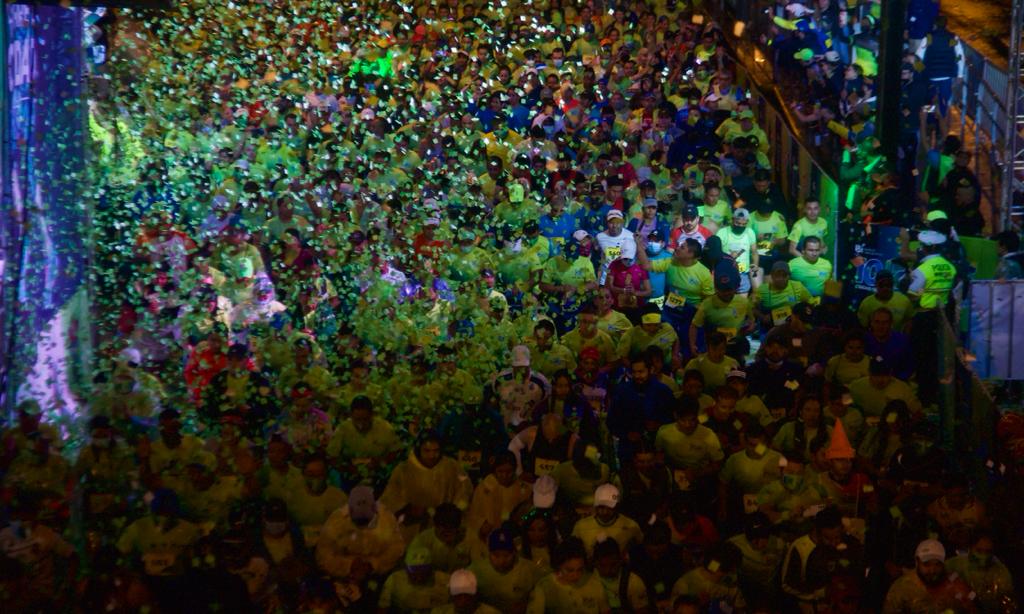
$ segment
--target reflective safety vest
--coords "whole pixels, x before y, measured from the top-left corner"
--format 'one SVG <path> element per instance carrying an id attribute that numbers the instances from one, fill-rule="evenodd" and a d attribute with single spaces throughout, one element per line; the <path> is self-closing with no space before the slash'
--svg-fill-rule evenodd
<path id="1" fill-rule="evenodd" d="M 925 285 L 920 298 L 920 306 L 924 309 L 932 309 L 944 306 L 953 287 L 956 275 L 956 267 L 942 256 L 936 256 L 923 261 L 917 269 L 925 276 Z"/>

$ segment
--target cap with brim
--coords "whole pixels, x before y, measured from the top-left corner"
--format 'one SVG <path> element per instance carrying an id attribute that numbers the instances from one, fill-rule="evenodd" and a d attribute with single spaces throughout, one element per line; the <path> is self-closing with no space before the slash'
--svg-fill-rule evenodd
<path id="1" fill-rule="evenodd" d="M 747 375 L 745 371 L 738 369 L 731 369 L 727 374 L 727 379 L 736 378 L 745 380 L 747 379 Z"/>
<path id="2" fill-rule="evenodd" d="M 618 488 L 611 484 L 603 484 L 596 489 L 594 497 L 594 505 L 600 507 L 605 507 L 614 508 L 618 505 L 620 494 Z"/>
<path id="3" fill-rule="evenodd" d="M 946 236 L 938 232 L 930 230 L 925 230 L 918 233 L 918 240 L 923 245 L 932 246 L 944 244 L 946 241 Z"/>
<path id="4" fill-rule="evenodd" d="M 694 219 L 700 217 L 698 208 L 692 205 L 688 205 L 682 209 L 681 213 L 682 219 Z"/>
<path id="5" fill-rule="evenodd" d="M 643 207 L 658 208 L 658 200 L 655 198 L 645 198 L 643 201 Z"/>
<path id="6" fill-rule="evenodd" d="M 752 111 L 748 109 L 743 111 L 738 114 L 738 119 L 753 119 L 754 115 Z"/>
<path id="7" fill-rule="evenodd" d="M 940 541 L 933 539 L 930 539 L 920 542 L 915 551 L 915 557 L 922 562 L 931 562 L 935 561 L 944 562 L 946 555 L 945 549 L 943 545 Z"/>
<path id="8" fill-rule="evenodd" d="M 554 505 L 558 488 L 557 482 L 549 475 L 545 475 L 538 478 L 533 486 L 533 503 L 536 508 L 545 509 L 551 508 Z M 586 348 L 589 349 L 597 349 L 595 348 Z"/>
<path id="9" fill-rule="evenodd" d="M 749 211 L 746 209 L 741 207 L 733 210 L 732 217 L 735 219 L 749 219 Z"/>
<path id="10" fill-rule="evenodd" d="M 927 213 L 926 217 L 926 221 L 930 222 L 941 219 L 948 219 L 948 216 L 945 211 L 941 210 L 934 210 Z"/>
<path id="11" fill-rule="evenodd" d="M 590 236 L 588 232 L 584 230 L 580 229 L 575 231 L 572 236 L 575 241 L 581 242 L 585 239 Z"/>
<path id="12" fill-rule="evenodd" d="M 404 561 L 407 568 L 412 569 L 422 568 L 430 566 L 432 562 L 431 552 L 428 548 L 421 546 L 413 546 L 408 549 Z"/>
<path id="13" fill-rule="evenodd" d="M 790 275 L 790 268 L 787 262 L 781 261 L 776 261 L 772 266 L 771 273 L 782 272 Z"/>
<path id="14" fill-rule="evenodd" d="M 617 219 L 623 219 L 623 215 L 621 211 L 615 209 L 611 209 L 606 215 L 606 220 Z"/>
<path id="15" fill-rule="evenodd" d="M 468 569 L 459 569 L 452 572 L 449 581 L 449 592 L 451 596 L 468 595 L 476 595 L 478 590 L 478 582 L 473 572 Z"/>

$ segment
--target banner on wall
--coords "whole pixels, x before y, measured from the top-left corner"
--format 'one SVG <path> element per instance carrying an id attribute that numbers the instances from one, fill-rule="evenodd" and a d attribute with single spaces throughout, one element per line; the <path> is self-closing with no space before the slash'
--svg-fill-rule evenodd
<path id="1" fill-rule="evenodd" d="M 5 93 L 8 103 L 5 181 L 0 226 L 8 256 L 5 281 L 5 328 L 10 332 L 2 352 L 7 379 L 3 392 L 7 408 L 26 398 L 36 398 L 52 420 L 66 426 L 77 413 L 89 381 L 89 351 L 91 335 L 88 317 L 87 281 L 90 247 L 87 210 L 79 190 L 85 156 L 83 136 L 85 103 L 82 88 L 82 43 L 83 21 L 80 9 L 11 4 L 6 7 L 7 32 Z"/>
<path id="2" fill-rule="evenodd" d="M 842 222 L 837 230 L 837 260 L 835 264 L 838 278 L 843 283 L 844 299 L 852 308 L 856 308 L 865 297 L 875 293 L 875 279 L 881 270 L 888 270 L 893 273 L 898 287 L 900 280 L 908 273 L 899 258 L 899 227 Z"/>

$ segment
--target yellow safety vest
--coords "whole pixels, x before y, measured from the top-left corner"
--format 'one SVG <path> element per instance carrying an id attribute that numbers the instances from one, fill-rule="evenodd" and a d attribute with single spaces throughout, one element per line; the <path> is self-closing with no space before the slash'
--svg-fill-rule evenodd
<path id="1" fill-rule="evenodd" d="M 956 267 L 942 256 L 936 256 L 923 261 L 917 269 L 925 276 L 925 286 L 921 294 L 920 301 L 921 308 L 926 309 L 940 308 L 945 305 L 950 291 L 953 287 L 956 275 Z"/>

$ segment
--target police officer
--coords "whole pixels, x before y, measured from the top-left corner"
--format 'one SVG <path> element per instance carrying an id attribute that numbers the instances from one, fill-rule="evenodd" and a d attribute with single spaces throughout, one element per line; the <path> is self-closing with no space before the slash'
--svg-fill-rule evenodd
<path id="1" fill-rule="evenodd" d="M 956 280 L 956 267 L 942 255 L 947 237 L 939 232 L 928 230 L 919 233 L 918 238 L 920 245 L 918 266 L 912 272 L 908 293 L 917 304 L 918 310 L 913 319 L 912 334 L 912 347 L 915 355 L 920 399 L 924 406 L 936 402 L 938 386 L 935 385 L 938 374 L 939 358 L 938 343 L 942 314 Z"/>

